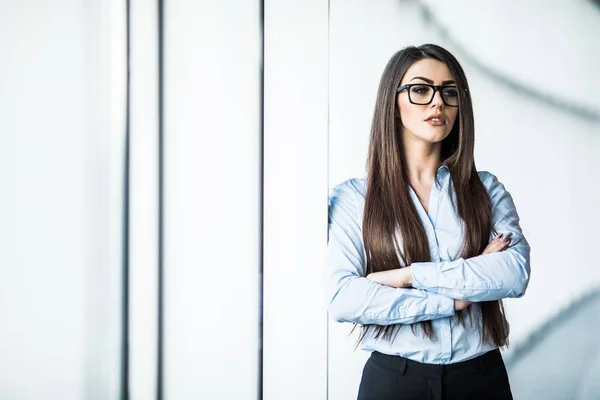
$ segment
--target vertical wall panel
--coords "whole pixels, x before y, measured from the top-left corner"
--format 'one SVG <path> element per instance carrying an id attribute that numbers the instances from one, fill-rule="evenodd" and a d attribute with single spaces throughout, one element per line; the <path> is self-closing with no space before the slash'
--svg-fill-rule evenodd
<path id="1" fill-rule="evenodd" d="M 124 116 L 125 95 L 124 1 L 85 2 L 78 0 L 26 0 L 17 2 L 2 2 L 0 17 L 0 48 L 2 52 L 0 67 L 0 178 L 2 189 L 0 204 L 0 398 L 14 400 L 57 398 L 66 400 L 115 399 L 119 396 L 121 344 L 121 306 Z"/>
<path id="2" fill-rule="evenodd" d="M 266 2 L 265 15 L 265 115 L 264 236 L 264 399 L 269 400 L 326 399 L 326 312 L 322 273 L 327 236 L 327 164 L 328 2 L 324 0 L 304 1 L 299 8 L 295 2 L 285 1 Z"/>
<path id="3" fill-rule="evenodd" d="M 259 3 L 240 1 L 226 2 L 214 1 L 171 0 L 164 2 L 164 156 L 164 339 L 164 399 L 256 399 L 258 395 L 259 358 L 260 156 L 261 87 L 260 82 L 261 41 Z"/>
<path id="4" fill-rule="evenodd" d="M 129 391 L 131 400 L 156 399 L 158 355 L 158 218 L 159 175 L 158 154 L 159 147 L 158 124 L 158 68 L 159 64 L 158 51 L 158 5 L 156 0 L 130 0 L 130 166 L 129 267 Z"/>

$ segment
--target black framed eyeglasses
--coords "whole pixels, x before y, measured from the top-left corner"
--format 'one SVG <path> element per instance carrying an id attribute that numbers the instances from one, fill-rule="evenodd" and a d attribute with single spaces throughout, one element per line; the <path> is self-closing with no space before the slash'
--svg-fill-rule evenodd
<path id="1" fill-rule="evenodd" d="M 428 84 L 418 83 L 416 84 L 408 84 L 398 87 L 396 91 L 398 93 L 407 88 L 407 90 L 410 103 L 420 105 L 426 105 L 430 104 L 434 97 L 436 92 L 439 91 L 443 101 L 446 106 L 454 107 L 458 107 L 459 103 L 458 88 L 455 86 L 437 86 Z"/>

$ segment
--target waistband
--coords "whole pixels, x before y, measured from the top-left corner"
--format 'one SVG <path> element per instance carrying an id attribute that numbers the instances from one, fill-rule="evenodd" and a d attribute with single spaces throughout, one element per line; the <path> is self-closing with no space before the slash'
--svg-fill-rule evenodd
<path id="1" fill-rule="evenodd" d="M 455 376 L 481 373 L 483 376 L 492 368 L 502 365 L 504 368 L 502 357 L 499 349 L 495 349 L 477 357 L 472 359 L 451 364 L 430 364 L 422 363 L 399 356 L 393 356 L 373 351 L 369 360 L 378 365 L 391 369 L 397 370 L 400 375 L 412 375 L 433 378 L 440 378 L 444 376 Z"/>

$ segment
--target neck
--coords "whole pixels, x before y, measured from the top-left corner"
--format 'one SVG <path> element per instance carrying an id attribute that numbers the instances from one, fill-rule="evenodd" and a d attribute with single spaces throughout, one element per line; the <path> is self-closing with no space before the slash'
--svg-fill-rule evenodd
<path id="1" fill-rule="evenodd" d="M 416 185 L 429 184 L 433 181 L 441 164 L 441 143 L 436 143 L 432 144 L 422 142 L 418 142 L 404 147 L 404 155 L 406 164 L 408 178 L 411 183 Z"/>

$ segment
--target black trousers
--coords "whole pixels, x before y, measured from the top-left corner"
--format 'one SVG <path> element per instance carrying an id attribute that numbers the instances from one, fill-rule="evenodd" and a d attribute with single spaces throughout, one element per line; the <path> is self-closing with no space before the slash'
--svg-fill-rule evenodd
<path id="1" fill-rule="evenodd" d="M 410 360 L 403 357 L 386 355 L 374 351 L 364 367 L 357 400 L 490 400 L 513 400 L 505 366 L 500 351 L 496 349 L 471 360 L 447 365 L 425 364 Z"/>

